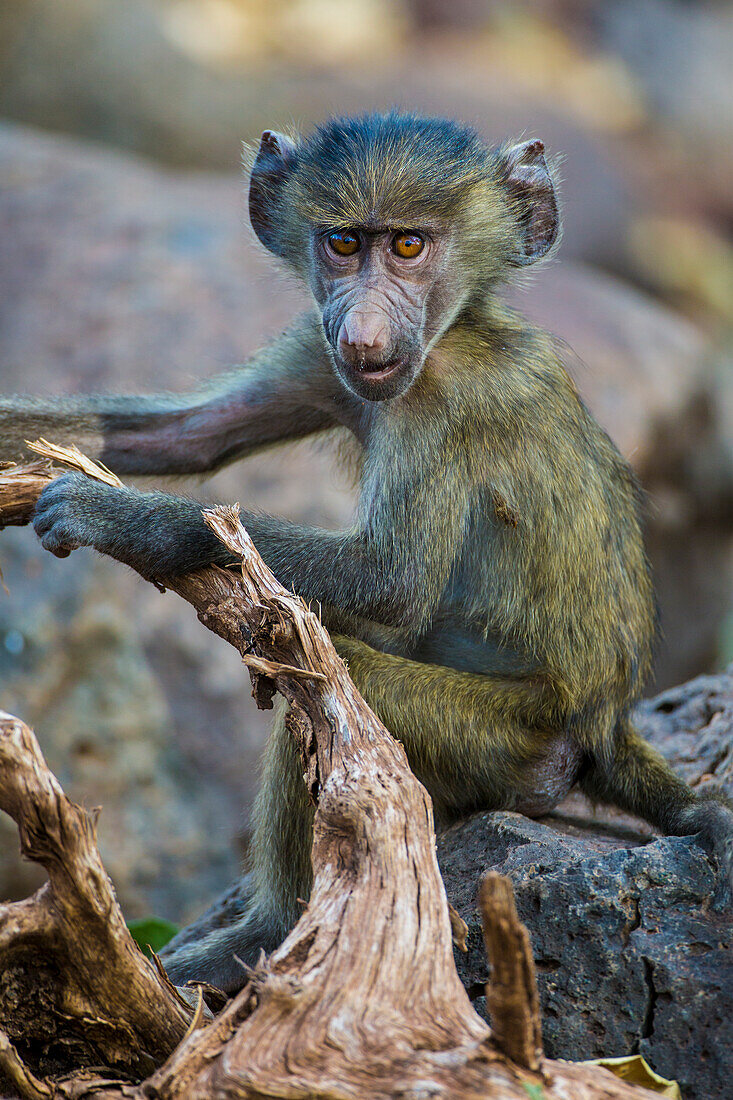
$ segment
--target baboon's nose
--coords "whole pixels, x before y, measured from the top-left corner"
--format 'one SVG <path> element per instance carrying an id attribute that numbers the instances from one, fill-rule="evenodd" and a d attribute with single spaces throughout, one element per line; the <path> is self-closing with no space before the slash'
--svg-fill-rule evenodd
<path id="1" fill-rule="evenodd" d="M 352 310 L 348 313 L 341 326 L 338 338 L 339 351 L 347 358 L 352 359 L 355 354 L 360 357 L 370 359 L 377 359 L 388 345 L 388 330 L 385 318 L 377 312 L 360 312 Z"/>

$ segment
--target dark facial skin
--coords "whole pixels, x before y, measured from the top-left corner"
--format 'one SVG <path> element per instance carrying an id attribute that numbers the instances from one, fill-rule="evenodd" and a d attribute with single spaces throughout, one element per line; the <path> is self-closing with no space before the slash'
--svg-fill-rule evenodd
<path id="1" fill-rule="evenodd" d="M 373 402 L 400 396 L 411 386 L 421 370 L 431 341 L 439 334 L 444 315 L 440 290 L 450 243 L 449 235 L 437 226 L 401 229 L 354 227 L 313 232 L 311 242 L 311 287 L 322 312 L 323 329 L 333 354 L 335 368 L 344 385 L 359 397 Z"/>

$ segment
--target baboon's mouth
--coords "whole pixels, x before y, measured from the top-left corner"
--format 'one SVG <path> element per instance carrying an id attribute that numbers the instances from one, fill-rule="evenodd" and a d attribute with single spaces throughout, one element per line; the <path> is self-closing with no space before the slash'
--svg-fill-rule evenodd
<path id="1" fill-rule="evenodd" d="M 395 374 L 405 366 L 403 360 L 395 360 L 387 364 L 371 364 L 365 361 L 357 362 L 352 368 L 362 377 L 370 380 L 377 381 L 385 380 Z"/>
<path id="2" fill-rule="evenodd" d="M 412 377 L 412 365 L 410 359 L 403 357 L 386 362 L 376 363 L 363 360 L 346 361 L 337 355 L 335 362 L 338 371 L 347 387 L 360 398 L 374 403 L 397 396 L 408 388 Z"/>

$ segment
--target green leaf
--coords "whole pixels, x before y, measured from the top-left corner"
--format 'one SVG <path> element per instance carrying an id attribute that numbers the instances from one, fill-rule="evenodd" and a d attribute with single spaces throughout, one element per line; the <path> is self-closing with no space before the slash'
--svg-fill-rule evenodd
<path id="1" fill-rule="evenodd" d="M 546 1100 L 546 1093 L 541 1085 L 532 1083 L 522 1082 L 522 1086 L 530 1100 Z"/>
<path id="2" fill-rule="evenodd" d="M 157 917 L 150 917 L 128 921 L 127 926 L 133 938 L 141 950 L 148 958 L 151 954 L 151 950 L 157 954 L 173 937 L 179 930 L 178 926 L 167 920 Z"/>

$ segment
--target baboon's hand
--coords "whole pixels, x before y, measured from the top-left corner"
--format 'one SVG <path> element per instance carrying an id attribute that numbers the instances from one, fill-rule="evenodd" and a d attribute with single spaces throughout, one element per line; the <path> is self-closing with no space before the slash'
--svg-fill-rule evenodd
<path id="1" fill-rule="evenodd" d="M 78 473 L 67 473 L 53 481 L 43 490 L 36 505 L 33 520 L 33 526 L 44 548 L 61 557 L 68 556 L 71 550 L 86 546 L 105 551 L 111 534 L 111 520 L 114 512 L 118 512 L 120 502 L 117 498 L 126 494 L 127 490 L 112 487 Z"/>
<path id="2" fill-rule="evenodd" d="M 173 577 L 214 563 L 227 564 L 231 556 L 204 523 L 201 504 L 157 491 L 141 492 L 134 488 L 110 486 L 80 474 L 68 473 L 50 483 L 39 497 L 32 522 L 44 548 L 62 557 L 79 547 L 90 547 L 132 568 L 148 580 Z"/>

